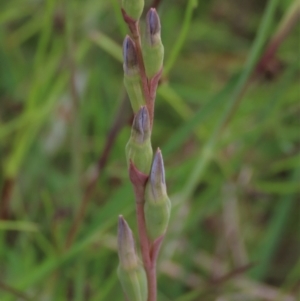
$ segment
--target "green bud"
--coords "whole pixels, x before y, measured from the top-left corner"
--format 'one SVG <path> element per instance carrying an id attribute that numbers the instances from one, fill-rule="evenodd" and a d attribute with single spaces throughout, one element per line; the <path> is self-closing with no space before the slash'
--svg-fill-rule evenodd
<path id="1" fill-rule="evenodd" d="M 148 291 L 146 274 L 144 269 L 142 265 L 140 263 L 139 267 L 136 268 L 132 270 L 125 270 L 120 264 L 117 270 L 118 277 L 121 283 L 124 292 L 128 299 L 128 300 L 133 301 L 147 301 L 148 295 Z"/>
<path id="2" fill-rule="evenodd" d="M 163 65 L 164 49 L 163 45 L 161 41 L 161 26 L 159 17 L 155 9 L 151 8 L 147 14 L 146 19 L 146 31 L 144 36 L 142 48 L 145 65 L 146 73 L 148 78 L 151 78 L 157 74 L 161 69 Z"/>
<path id="3" fill-rule="evenodd" d="M 127 162 L 129 168 L 130 159 L 132 162 L 139 171 L 145 174 L 148 174 L 150 170 L 153 152 L 151 144 L 151 140 L 150 138 L 151 134 L 150 121 L 149 114 L 147 108 L 143 105 L 137 113 L 135 117 L 132 125 L 131 136 L 127 144 L 125 149 Z"/>
<path id="4" fill-rule="evenodd" d="M 124 218 L 121 216 L 119 216 L 118 233 L 118 251 L 120 263 L 118 268 L 117 273 L 123 289 L 129 301 L 146 301 L 148 295 L 147 284 L 147 280 L 145 271 L 136 253 L 135 248 L 132 232 Z"/>
<path id="5" fill-rule="evenodd" d="M 132 108 L 135 113 L 138 111 L 141 106 L 145 105 L 145 102 L 140 75 L 136 49 L 134 42 L 129 36 L 126 36 L 123 45 L 123 54 L 124 62 L 123 66 L 124 72 L 124 84 L 130 100 L 131 102 Z"/>
<path id="6" fill-rule="evenodd" d="M 143 11 L 144 5 L 144 0 L 122 0 L 122 7 L 128 16 L 132 18 L 132 19 L 136 21 L 139 20 L 140 17 Z"/>
<path id="7" fill-rule="evenodd" d="M 168 197 L 166 188 L 164 166 L 162 155 L 160 150 L 158 149 L 156 153 L 153 161 L 149 178 L 146 186 L 145 193 L 145 216 L 147 231 L 152 241 L 153 241 L 165 233 L 167 228 L 170 216 L 171 207 L 171 203 Z"/>

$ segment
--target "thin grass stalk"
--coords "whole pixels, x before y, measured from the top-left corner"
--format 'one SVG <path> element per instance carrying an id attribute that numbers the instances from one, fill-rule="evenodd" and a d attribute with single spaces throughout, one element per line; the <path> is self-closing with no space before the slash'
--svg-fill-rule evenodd
<path id="1" fill-rule="evenodd" d="M 181 200 L 183 201 L 189 198 L 192 193 L 210 160 L 217 143 L 218 138 L 228 121 L 233 112 L 236 108 L 242 97 L 252 73 L 254 70 L 256 62 L 257 62 L 264 44 L 267 38 L 268 31 L 274 16 L 277 5 L 280 0 L 270 0 L 267 4 L 258 33 L 254 42 L 244 69 L 229 100 L 222 117 L 216 125 L 212 135 L 201 153 L 194 169 L 188 178 L 181 194 Z"/>

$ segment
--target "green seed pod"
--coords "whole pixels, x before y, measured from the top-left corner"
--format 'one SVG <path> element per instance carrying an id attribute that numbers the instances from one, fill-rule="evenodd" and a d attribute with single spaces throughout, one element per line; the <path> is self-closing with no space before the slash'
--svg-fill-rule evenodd
<path id="1" fill-rule="evenodd" d="M 148 295 L 147 284 L 147 280 L 145 271 L 136 253 L 135 248 L 134 239 L 130 228 L 125 220 L 122 216 L 119 216 L 118 231 L 118 252 L 120 263 L 117 272 L 120 281 L 123 289 L 127 297 L 131 301 L 146 301 Z"/>
<path id="2" fill-rule="evenodd" d="M 145 100 L 143 92 L 138 63 L 136 50 L 134 42 L 129 36 L 126 36 L 123 45 L 123 54 L 124 62 L 123 66 L 124 72 L 124 84 L 130 100 L 134 114 L 138 111 L 141 106 L 145 105 Z"/>
<path id="3" fill-rule="evenodd" d="M 137 113 L 135 117 L 132 125 L 131 136 L 127 144 L 125 149 L 127 162 L 129 168 L 130 159 L 137 169 L 144 174 L 148 174 L 150 170 L 153 153 L 150 137 L 151 134 L 149 114 L 147 108 L 143 105 Z"/>
<path id="4" fill-rule="evenodd" d="M 144 0 L 122 0 L 122 7 L 128 16 L 137 21 L 140 17 L 143 11 L 144 5 Z"/>
<path id="5" fill-rule="evenodd" d="M 165 233 L 167 228 L 170 216 L 171 207 L 171 203 L 166 191 L 165 176 L 163 160 L 162 155 L 160 150 L 158 149 L 156 153 L 152 164 L 150 176 L 146 186 L 145 195 L 145 216 L 147 231 L 152 241 L 153 241 Z"/>
<path id="6" fill-rule="evenodd" d="M 151 78 L 157 74 L 161 69 L 163 65 L 164 47 L 161 41 L 161 26 L 159 17 L 155 9 L 151 8 L 147 14 L 146 19 L 146 31 L 143 40 L 142 49 L 146 72 L 148 78 Z"/>

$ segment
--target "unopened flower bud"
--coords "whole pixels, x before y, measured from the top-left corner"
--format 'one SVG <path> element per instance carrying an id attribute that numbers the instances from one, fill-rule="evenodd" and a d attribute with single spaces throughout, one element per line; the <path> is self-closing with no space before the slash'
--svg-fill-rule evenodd
<path id="1" fill-rule="evenodd" d="M 138 62 L 137 57 L 136 49 L 134 41 L 127 35 L 124 40 L 123 45 L 123 52 L 124 64 L 123 66 L 125 74 L 129 75 L 136 74 L 139 72 Z"/>
<path id="2" fill-rule="evenodd" d="M 152 241 L 153 241 L 165 233 L 167 228 L 170 216 L 171 207 L 171 203 L 168 197 L 166 188 L 164 166 L 162 155 L 160 150 L 158 149 L 156 153 L 153 161 L 149 178 L 146 186 L 145 195 L 145 216 L 147 231 Z"/>
<path id="3" fill-rule="evenodd" d="M 130 301 L 146 301 L 148 293 L 147 284 L 147 280 L 145 271 L 137 255 L 136 254 L 133 235 L 132 236 L 132 232 L 124 218 L 121 216 L 119 217 L 118 232 L 118 251 L 120 263 L 118 267 L 117 272 L 118 276 L 125 294 Z"/>
<path id="4" fill-rule="evenodd" d="M 132 232 L 129 226 L 125 220 L 122 216 L 119 216 L 118 227 L 118 252 L 119 256 L 120 264 L 124 269 L 130 269 L 134 268 L 139 265 L 138 264 L 138 258 L 136 254 L 134 240 Z"/>
<path id="5" fill-rule="evenodd" d="M 124 84 L 128 94 L 132 107 L 133 111 L 136 113 L 141 106 L 145 105 L 145 101 L 143 92 L 142 87 L 137 56 L 136 49 L 134 42 L 129 36 L 126 36 L 123 45 L 123 54 L 124 62 L 123 66 L 124 72 Z"/>
<path id="6" fill-rule="evenodd" d="M 145 105 L 137 112 L 132 125 L 131 136 L 125 148 L 128 167 L 131 159 L 132 162 L 139 171 L 145 174 L 148 174 L 150 170 L 153 152 L 150 139 L 151 133 L 150 120 L 148 111 Z"/>
<path id="7" fill-rule="evenodd" d="M 152 46 L 155 45 L 161 41 L 161 27 L 159 15 L 157 13 L 156 9 L 152 8 L 148 11 L 146 18 L 146 25 L 147 23 L 146 30 L 146 35 L 147 43 Z"/>
<path id="8" fill-rule="evenodd" d="M 146 18 L 146 28 L 142 46 L 143 56 L 145 64 L 146 73 L 148 78 L 152 78 L 155 75 L 161 70 L 163 63 L 164 52 L 164 48 L 161 39 L 161 26 L 159 17 L 155 9 L 151 8 L 148 12 Z"/>
<path id="9" fill-rule="evenodd" d="M 139 20 L 140 17 L 143 11 L 144 5 L 144 0 L 122 0 L 122 7 L 128 16 L 132 18 L 132 19 L 136 21 Z"/>

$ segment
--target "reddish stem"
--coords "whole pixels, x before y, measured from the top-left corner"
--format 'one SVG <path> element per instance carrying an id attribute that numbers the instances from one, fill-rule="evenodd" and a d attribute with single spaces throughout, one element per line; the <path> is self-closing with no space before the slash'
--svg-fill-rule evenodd
<path id="1" fill-rule="evenodd" d="M 292 11 L 288 10 L 287 14 L 288 16 L 287 18 L 283 18 L 283 20 L 280 24 L 277 30 L 271 39 L 265 51 L 257 64 L 256 69 L 256 73 L 264 73 L 270 63 L 273 59 L 279 47 L 288 36 L 300 20 L 300 5 L 295 2 L 295 4 L 292 4 Z"/>
<path id="2" fill-rule="evenodd" d="M 136 203 L 136 210 L 138 225 L 139 238 L 144 266 L 146 273 L 147 277 L 148 295 L 148 301 L 156 301 L 157 293 L 156 267 L 156 258 L 152 261 L 151 254 L 151 250 L 146 228 L 144 210 L 144 203 Z"/>
<path id="3" fill-rule="evenodd" d="M 142 256 L 145 269 L 147 274 L 152 265 L 150 255 L 149 241 L 148 239 L 146 227 L 145 222 L 144 208 L 143 204 L 139 203 L 136 203 L 136 210 L 138 226 L 139 237 L 141 249 Z M 147 277 L 148 279 L 148 284 L 149 282 L 149 277 Z"/>
<path id="4" fill-rule="evenodd" d="M 145 220 L 144 205 L 145 200 L 144 199 L 145 188 L 148 178 L 148 176 L 138 171 L 132 162 L 130 162 L 129 171 L 129 176 L 131 181 L 133 185 L 136 201 L 136 211 L 138 227 L 139 238 L 142 256 L 143 262 L 147 277 L 148 289 L 148 301 L 156 301 L 157 288 L 156 275 L 156 262 L 158 254 L 163 239 L 163 235 L 155 241 L 151 245 L 148 237 L 147 232 Z"/>
<path id="5" fill-rule="evenodd" d="M 150 255 L 151 265 L 149 269 L 147 274 L 148 276 L 148 288 L 149 290 L 148 301 L 156 301 L 157 295 L 157 286 L 156 271 L 156 267 L 157 259 L 164 237 L 164 235 L 163 235 L 157 239 L 152 243 L 150 251 Z"/>
<path id="6" fill-rule="evenodd" d="M 139 29 L 139 25 L 138 21 L 134 20 L 128 16 L 124 10 L 122 8 L 122 12 L 124 20 L 127 23 L 135 43 L 137 55 L 138 62 L 140 73 L 142 84 L 144 96 L 146 101 L 146 105 L 149 113 L 150 121 L 150 125 L 152 129 L 153 124 L 154 114 L 154 103 L 155 95 L 156 87 L 154 92 L 151 84 L 152 80 L 150 81 L 149 81 L 146 74 L 144 62 L 142 52 L 140 34 Z"/>
<path id="7" fill-rule="evenodd" d="M 148 179 L 148 176 L 140 172 L 134 165 L 130 160 L 129 172 L 129 176 L 131 181 L 133 185 L 136 201 L 136 211 L 138 227 L 139 237 L 142 255 L 142 256 L 146 271 L 151 265 L 150 250 L 146 227 L 144 209 L 144 198 L 145 186 Z"/>
<path id="8" fill-rule="evenodd" d="M 157 299 L 157 289 L 156 272 L 156 263 L 154 262 L 151 266 L 146 272 L 147 272 L 148 282 L 148 301 L 156 301 Z"/>

